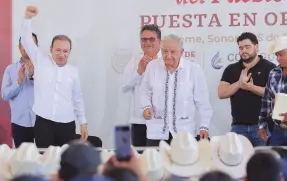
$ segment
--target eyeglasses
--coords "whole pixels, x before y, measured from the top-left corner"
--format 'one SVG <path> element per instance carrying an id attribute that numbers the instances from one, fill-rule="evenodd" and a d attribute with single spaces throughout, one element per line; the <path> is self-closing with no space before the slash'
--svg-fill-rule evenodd
<path id="1" fill-rule="evenodd" d="M 156 38 L 152 37 L 148 38 L 141 38 L 142 43 L 143 42 L 147 42 L 147 41 L 151 42 L 155 42 Z"/>

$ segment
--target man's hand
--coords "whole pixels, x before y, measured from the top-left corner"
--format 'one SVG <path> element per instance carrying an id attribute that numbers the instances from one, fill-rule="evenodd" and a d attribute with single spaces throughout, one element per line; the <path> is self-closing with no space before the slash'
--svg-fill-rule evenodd
<path id="1" fill-rule="evenodd" d="M 265 128 L 262 128 L 258 130 L 258 134 L 260 138 L 266 142 L 268 140 L 268 136 L 266 131 Z"/>
<path id="2" fill-rule="evenodd" d="M 116 167 L 119 167 L 128 169 L 132 171 L 138 176 L 139 180 L 140 181 L 147 181 L 147 179 L 145 175 L 144 175 L 140 166 L 140 162 L 138 158 L 136 156 L 133 150 L 131 148 L 131 157 L 129 161 L 123 161 L 119 162 L 114 154 L 109 161 L 110 164 Z"/>
<path id="3" fill-rule="evenodd" d="M 30 19 L 36 16 L 37 16 L 38 12 L 38 8 L 33 6 L 29 6 L 26 8 L 25 17 L 25 18 Z"/>
<path id="4" fill-rule="evenodd" d="M 242 70 L 239 80 L 239 82 L 240 88 L 244 89 L 248 87 L 248 83 L 251 81 L 249 81 L 250 79 L 252 74 L 250 73 L 247 75 L 249 69 L 245 68 L 246 69 Z M 253 84 L 253 79 L 252 82 Z"/>
<path id="5" fill-rule="evenodd" d="M 284 118 L 282 122 L 285 123 L 287 123 L 287 113 L 282 113 L 279 115 L 284 117 Z"/>
<path id="6" fill-rule="evenodd" d="M 31 78 L 33 77 L 34 73 L 34 67 L 32 63 L 33 62 L 29 62 L 25 64 L 25 65 L 28 70 L 28 77 Z"/>
<path id="7" fill-rule="evenodd" d="M 88 137 L 88 133 L 87 124 L 83 124 L 82 126 L 81 124 L 81 139 L 82 141 L 86 141 Z"/>
<path id="8" fill-rule="evenodd" d="M 143 113 L 143 118 L 144 116 L 145 120 L 150 120 L 152 117 L 152 109 L 150 108 L 146 108 L 148 109 L 145 109 Z"/>
<path id="9" fill-rule="evenodd" d="M 200 137 L 201 141 L 203 139 L 208 139 L 208 131 L 204 130 L 200 130 Z"/>
<path id="10" fill-rule="evenodd" d="M 18 80 L 17 80 L 19 85 L 20 85 L 24 82 L 25 78 L 25 66 L 23 63 L 18 71 Z"/>
<path id="11" fill-rule="evenodd" d="M 246 83 L 242 82 L 242 83 L 240 88 L 244 90 L 251 91 L 252 90 L 252 86 L 254 86 L 253 80 L 254 79 L 250 78 L 250 81 Z"/>
<path id="12" fill-rule="evenodd" d="M 139 75 L 142 75 L 145 71 L 146 67 L 148 64 L 152 59 L 152 58 L 146 55 L 145 54 L 139 62 L 137 71 Z"/>

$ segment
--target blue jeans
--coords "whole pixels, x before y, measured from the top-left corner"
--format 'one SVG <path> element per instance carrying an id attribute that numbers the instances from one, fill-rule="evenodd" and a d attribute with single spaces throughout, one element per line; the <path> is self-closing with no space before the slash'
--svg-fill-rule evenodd
<path id="1" fill-rule="evenodd" d="M 287 129 L 283 129 L 276 125 L 275 124 L 271 135 L 270 142 L 270 146 L 287 146 Z"/>
<path id="2" fill-rule="evenodd" d="M 266 142 L 260 138 L 260 136 L 258 134 L 258 125 L 232 125 L 231 130 L 231 132 L 235 132 L 236 133 L 244 136 L 248 138 L 254 147 L 259 146 L 266 146 Z"/>

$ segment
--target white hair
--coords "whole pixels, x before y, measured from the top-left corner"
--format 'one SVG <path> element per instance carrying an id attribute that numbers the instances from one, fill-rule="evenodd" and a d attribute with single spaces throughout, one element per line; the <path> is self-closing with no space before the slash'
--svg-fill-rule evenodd
<path id="1" fill-rule="evenodd" d="M 180 49 L 183 49 L 183 39 L 180 37 L 176 35 L 172 34 L 166 36 L 164 36 L 162 40 L 163 41 L 170 41 L 177 42 Z"/>

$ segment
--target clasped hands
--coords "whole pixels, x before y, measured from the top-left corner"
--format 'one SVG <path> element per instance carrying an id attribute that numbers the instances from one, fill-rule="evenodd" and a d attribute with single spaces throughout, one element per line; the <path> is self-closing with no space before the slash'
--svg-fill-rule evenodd
<path id="1" fill-rule="evenodd" d="M 238 79 L 239 86 L 241 89 L 249 91 L 252 89 L 253 85 L 254 85 L 253 80 L 251 76 L 252 76 L 252 73 L 248 73 L 248 70 L 250 69 L 246 68 L 242 70 L 239 80 Z"/>

